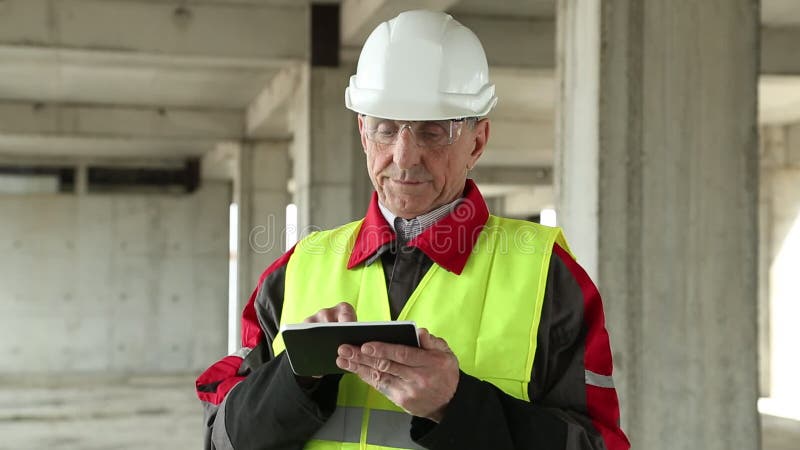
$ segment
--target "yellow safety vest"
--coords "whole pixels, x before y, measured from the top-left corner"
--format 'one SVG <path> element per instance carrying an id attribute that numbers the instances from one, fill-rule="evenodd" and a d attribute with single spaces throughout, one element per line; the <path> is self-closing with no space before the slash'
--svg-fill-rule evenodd
<path id="1" fill-rule="evenodd" d="M 489 216 L 462 273 L 457 276 L 434 263 L 424 276 L 400 313 L 398 320 L 412 320 L 435 335 L 445 339 L 457 357 L 462 371 L 496 386 L 513 397 L 528 401 L 528 387 L 536 348 L 537 334 L 552 248 L 555 242 L 567 249 L 561 230 L 528 222 Z M 287 266 L 281 324 L 301 322 L 318 311 L 344 301 L 353 305 L 359 321 L 391 321 L 385 280 L 380 260 L 348 270 L 347 264 L 362 222 L 357 221 L 332 230 L 315 233 L 299 242 Z M 347 374 L 341 379 L 335 413 L 304 448 L 309 449 L 419 449 L 409 436 L 411 416 L 352 374 Z M 280 334 L 273 342 L 274 355 L 284 351 L 283 338 Z"/>

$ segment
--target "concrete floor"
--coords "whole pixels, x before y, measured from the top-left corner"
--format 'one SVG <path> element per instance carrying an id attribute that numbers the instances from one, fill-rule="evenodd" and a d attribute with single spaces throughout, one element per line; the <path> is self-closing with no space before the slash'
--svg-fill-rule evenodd
<path id="1" fill-rule="evenodd" d="M 63 380 L 56 387 L 44 380 L 31 379 L 25 380 L 0 379 L 0 450 L 54 449 L 97 450 L 150 449 L 202 449 L 202 409 L 193 390 L 194 375 L 169 377 L 91 377 Z"/>
<path id="2" fill-rule="evenodd" d="M 0 450 L 73 449 L 77 450 L 170 449 L 202 449 L 202 412 L 193 390 L 194 375 L 164 377 L 91 377 L 63 379 L 55 385 L 50 380 L 31 378 L 21 379 L 0 378 Z M 797 450 L 800 446 L 800 422 L 762 415 L 763 437 L 763 450 Z"/>

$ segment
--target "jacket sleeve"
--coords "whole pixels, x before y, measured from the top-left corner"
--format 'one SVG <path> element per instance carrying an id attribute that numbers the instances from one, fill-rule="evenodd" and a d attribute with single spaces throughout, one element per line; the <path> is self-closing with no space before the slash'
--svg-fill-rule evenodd
<path id="1" fill-rule="evenodd" d="M 237 352 L 218 361 L 201 374 L 196 383 L 197 394 L 204 406 L 205 448 L 221 450 L 266 448 L 273 449 L 300 449 L 331 415 L 335 406 L 339 377 L 327 376 L 320 381 L 299 382 L 294 375 L 284 355 L 273 356 L 272 342 L 278 333 L 286 266 L 293 250 L 289 250 L 262 274 L 257 288 L 251 295 L 242 315 L 242 348 Z"/>
<path id="2" fill-rule="evenodd" d="M 431 450 L 462 449 L 509 449 L 624 450 L 631 446 L 619 426 L 619 410 L 616 392 L 613 386 L 611 352 L 599 293 L 589 277 L 568 253 L 556 245 L 550 263 L 545 298 L 537 338 L 537 346 L 529 391 L 530 402 L 520 400 L 506 394 L 494 386 L 462 372 L 456 392 L 445 412 L 444 419 L 438 424 L 416 416 L 412 421 L 411 436 L 420 445 Z"/>

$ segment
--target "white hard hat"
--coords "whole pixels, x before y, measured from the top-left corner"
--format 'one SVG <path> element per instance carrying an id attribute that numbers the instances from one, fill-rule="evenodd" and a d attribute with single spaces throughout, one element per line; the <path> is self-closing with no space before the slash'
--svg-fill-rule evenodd
<path id="1" fill-rule="evenodd" d="M 404 12 L 387 22 L 381 23 L 368 37 L 361 51 L 356 72 L 345 91 L 345 107 L 362 114 L 396 120 L 434 120 L 481 116 L 486 115 L 497 103 L 494 85 L 489 83 L 488 66 L 483 47 L 474 33 L 447 14 L 439 12 L 418 10 Z"/>

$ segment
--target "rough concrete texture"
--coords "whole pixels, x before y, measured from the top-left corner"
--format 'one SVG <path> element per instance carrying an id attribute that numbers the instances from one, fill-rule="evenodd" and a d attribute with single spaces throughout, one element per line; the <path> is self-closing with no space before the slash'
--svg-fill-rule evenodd
<path id="1" fill-rule="evenodd" d="M 269 143 L 264 142 L 243 146 L 240 153 L 241 167 L 237 184 L 239 202 L 239 292 L 240 310 L 244 307 L 262 272 L 276 259 L 285 252 L 286 208 L 291 200 L 286 188 L 290 175 L 290 166 L 288 154 L 288 143 L 283 142 Z"/>
<path id="2" fill-rule="evenodd" d="M 582 157 L 586 148 L 568 144 L 580 138 L 562 139 L 559 151 L 568 154 L 571 165 L 596 162 L 597 182 L 563 175 L 559 184 L 597 200 L 597 240 L 575 239 L 574 233 L 593 233 L 592 223 L 570 222 L 566 239 L 596 246 L 599 279 L 615 361 L 617 387 L 622 401 L 623 426 L 636 449 L 699 448 L 711 450 L 758 448 L 756 331 L 757 225 L 758 158 L 756 136 L 756 115 L 758 2 L 754 0 L 670 1 L 609 0 L 598 3 L 559 1 L 559 11 L 570 26 L 562 27 L 562 40 L 574 39 L 579 19 L 597 23 L 599 40 L 580 41 L 599 54 L 598 68 L 584 67 L 586 76 L 599 76 L 598 118 L 591 131 L 574 126 L 560 128 L 564 132 L 597 134 L 596 156 Z M 563 72 L 578 70 L 581 52 L 565 45 L 559 59 Z M 562 83 L 562 97 L 573 106 L 585 92 L 579 75 L 572 84 Z M 567 196 L 563 208 L 584 207 Z M 562 110 L 561 121 L 568 121 L 573 110 Z M 579 260 L 585 249 L 573 244 Z"/>
<path id="3" fill-rule="evenodd" d="M 230 192 L 226 184 L 207 184 L 192 195 L 48 195 L 0 196 L 0 303 L 3 307 L 0 324 L 4 337 L 0 342 L 0 373 L 63 373 L 93 371 L 159 373 L 200 369 L 225 352 L 227 321 L 228 208 Z"/>
<path id="4" fill-rule="evenodd" d="M 291 152 L 293 159 L 294 203 L 298 205 L 298 220 L 301 237 L 316 229 L 325 229 L 338 226 L 361 217 L 366 210 L 366 205 L 362 202 L 368 189 L 361 175 L 366 169 L 357 132 L 356 115 L 344 107 L 343 92 L 351 76 L 355 71 L 354 67 L 345 66 L 337 68 L 321 67 L 310 67 L 304 72 L 302 93 L 296 98 L 292 123 L 295 138 L 291 145 Z"/>

